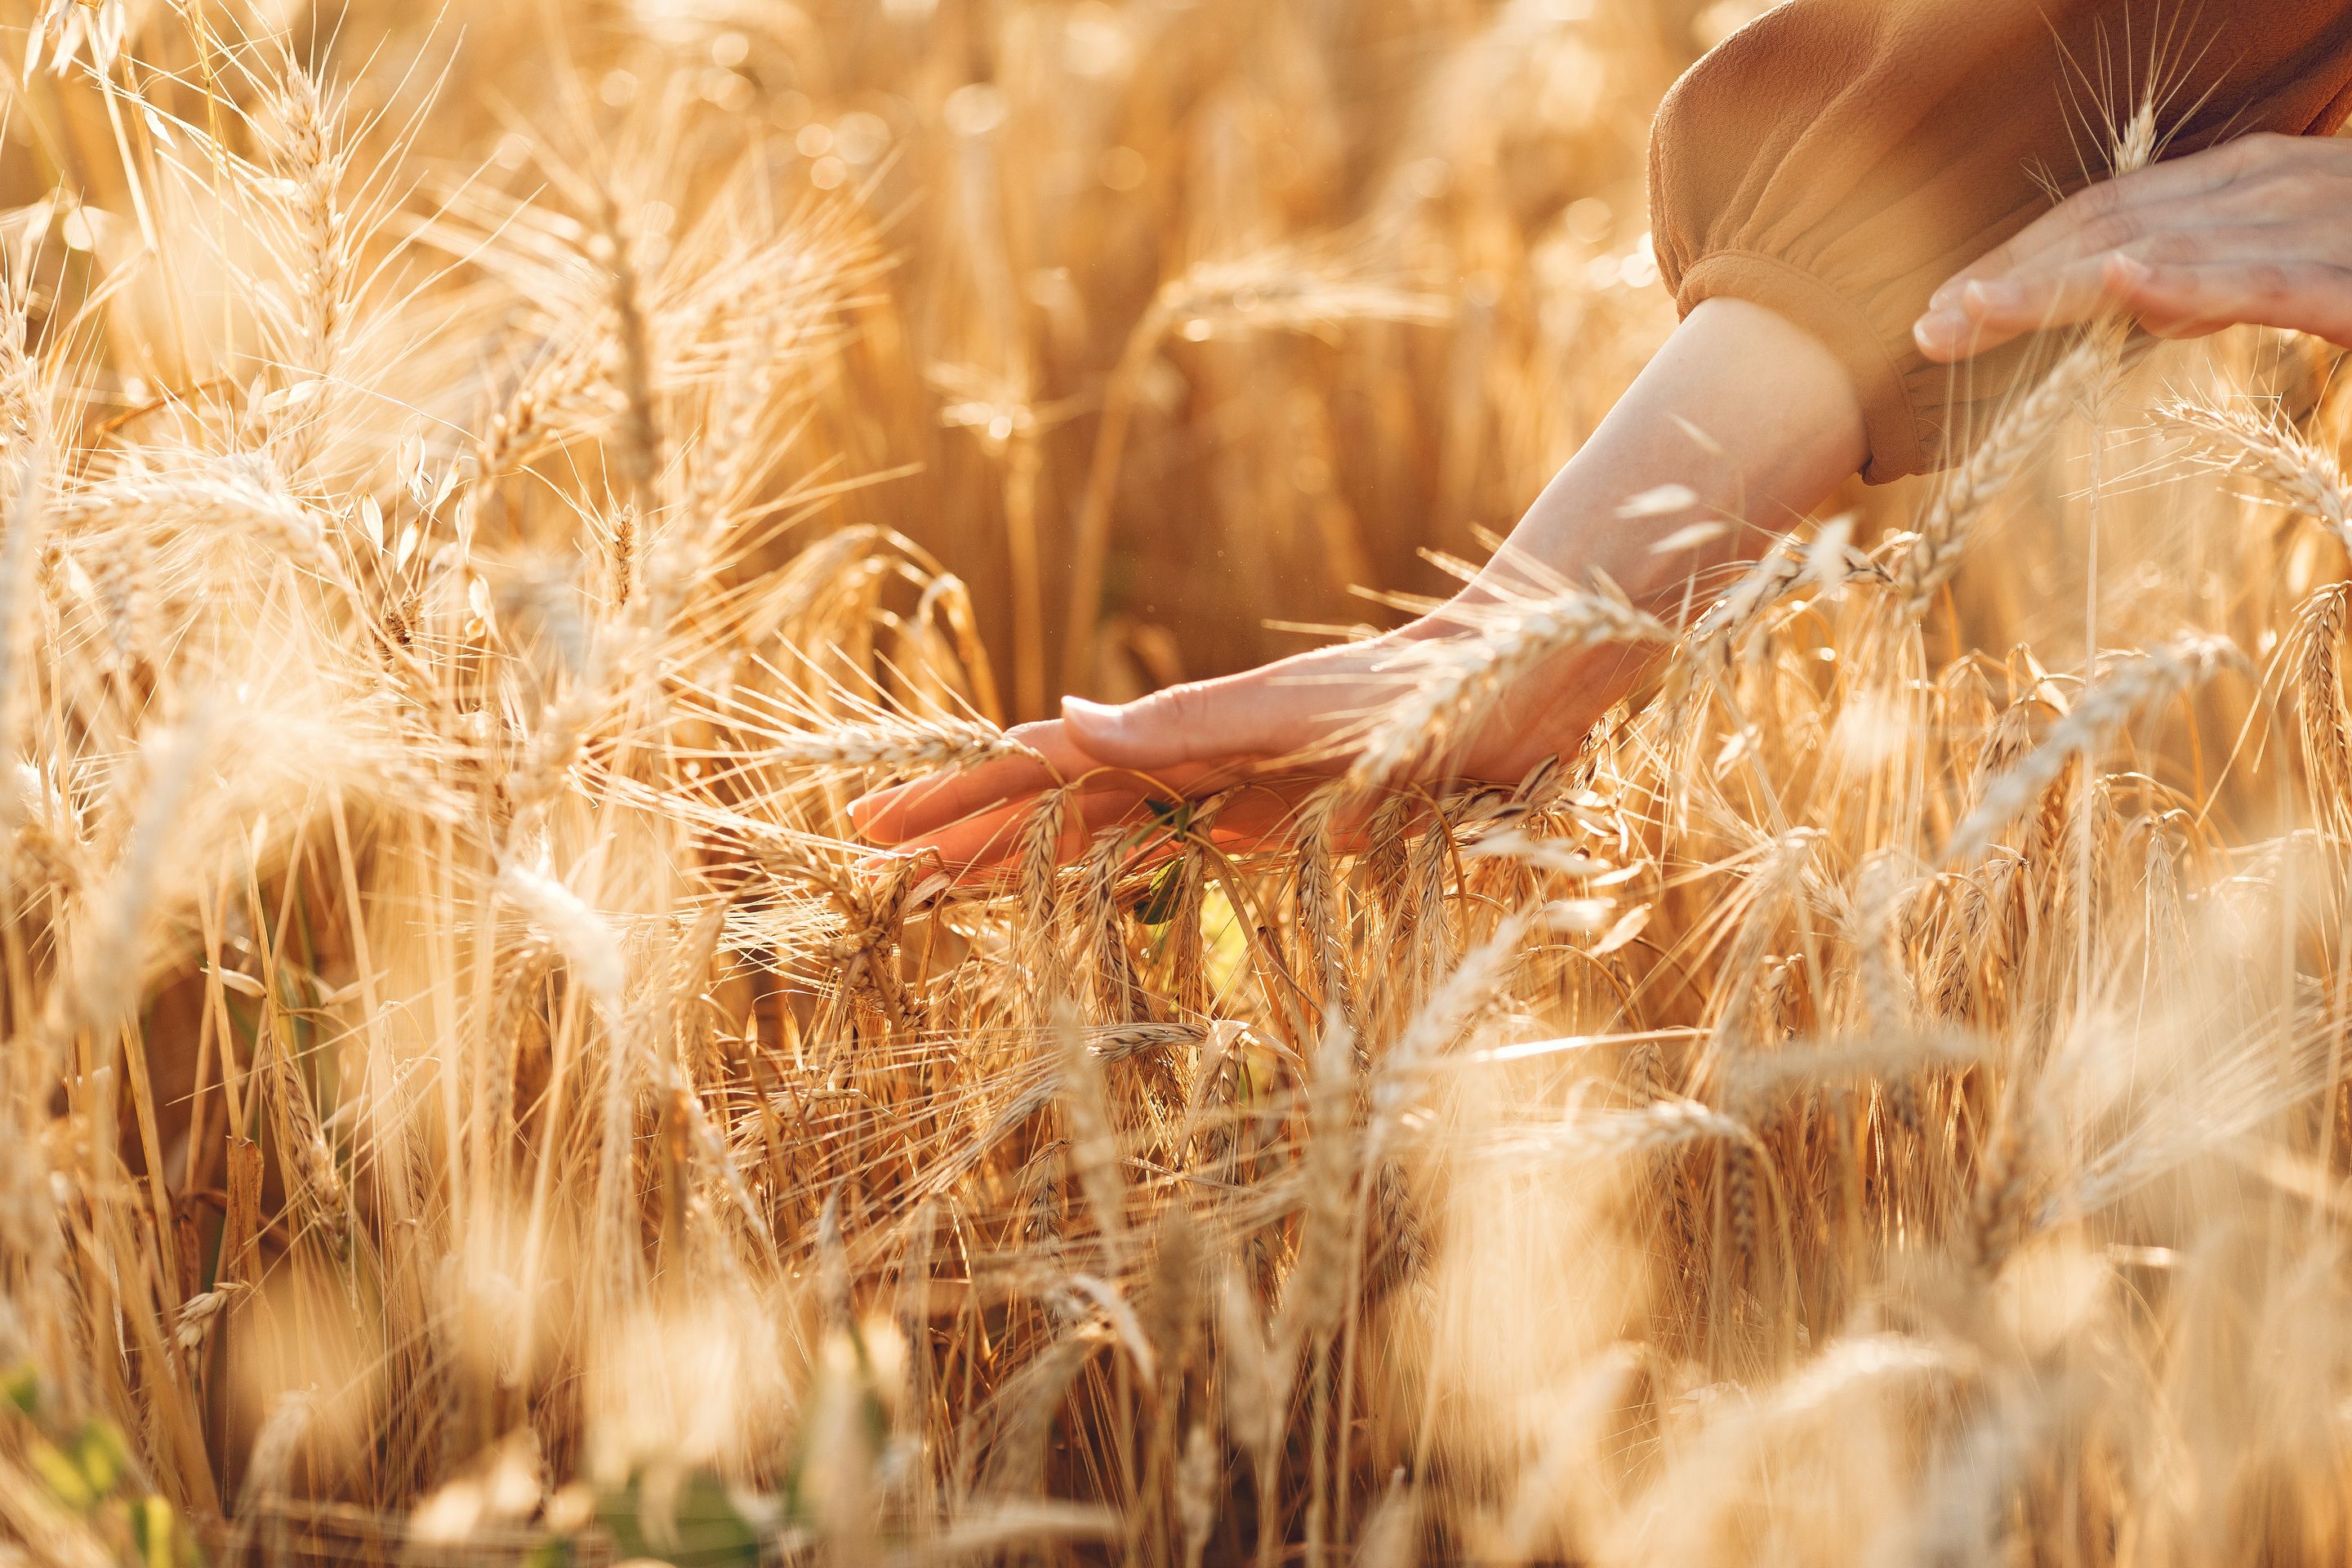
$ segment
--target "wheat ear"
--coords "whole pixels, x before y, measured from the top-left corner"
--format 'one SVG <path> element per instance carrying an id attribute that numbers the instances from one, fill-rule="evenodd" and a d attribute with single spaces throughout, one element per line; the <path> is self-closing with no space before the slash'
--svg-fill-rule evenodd
<path id="1" fill-rule="evenodd" d="M 1371 728 L 1342 785 L 1349 793 L 1369 792 L 1393 781 L 1414 763 L 1440 753 L 1451 738 L 1475 730 L 1515 681 L 1555 656 L 1611 642 L 1670 642 L 1674 634 L 1663 623 L 1611 592 L 1573 591 L 1523 604 L 1486 620 L 1474 637 L 1425 652 L 1416 649 L 1395 671 L 1414 682 Z"/>
<path id="2" fill-rule="evenodd" d="M 2281 493 L 2293 510 L 2323 524 L 2347 552 L 2352 552 L 2352 486 L 2335 458 L 2277 416 L 2184 400 L 2169 405 L 2161 412 L 2166 420 L 2199 438 L 2210 462 L 2227 471 L 2244 474 L 2264 481 Z"/>
<path id="3" fill-rule="evenodd" d="M 2232 649 L 2219 638 L 2189 637 L 2133 658 L 2082 694 L 2072 710 L 2011 770 L 1990 781 L 1975 808 L 1957 826 L 1946 851 L 1947 859 L 1964 860 L 1983 850 L 1995 834 L 2027 808 L 2077 755 L 2088 757 L 2147 703 L 2202 679 L 2221 665 Z"/>
<path id="4" fill-rule="evenodd" d="M 2013 480 L 2068 413 L 2104 383 L 2117 363 L 2126 331 L 2120 322 L 2096 323 L 2070 349 L 2029 395 L 2002 414 L 1990 432 L 1939 490 L 1895 569 L 1896 585 L 1912 617 L 1924 616 L 1938 592 L 1958 568 L 1975 525 L 1994 499 Z"/>

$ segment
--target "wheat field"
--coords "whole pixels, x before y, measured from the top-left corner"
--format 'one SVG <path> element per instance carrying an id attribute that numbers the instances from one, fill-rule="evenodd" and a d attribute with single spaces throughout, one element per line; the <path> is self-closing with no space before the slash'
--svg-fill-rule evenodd
<path id="1" fill-rule="evenodd" d="M 1379 736 L 1393 762 L 1476 720 L 1502 676 L 1598 623 L 1665 645 L 1639 697 L 1516 785 L 1431 788 L 1368 764 L 1309 797 L 1286 837 L 1247 847 L 1216 828 L 1230 797 L 1174 801 L 1088 839 L 1049 793 L 993 881 L 859 845 L 845 808 L 864 789 L 1007 753 L 1063 691 L 1118 700 L 1394 622 L 1486 552 L 1672 328 L 1642 216 L 1649 113 L 1679 70 L 1759 8 L 1738 0 L 0 0 L 0 1563 L 934 1563 L 2334 1564 L 2352 1556 L 2352 743 L 2344 696 L 2352 414 L 2330 351 L 2273 332 L 2128 354 L 2095 329 L 1940 479 L 1847 492 L 1673 629 L 1580 588 L 1499 619 Z"/>

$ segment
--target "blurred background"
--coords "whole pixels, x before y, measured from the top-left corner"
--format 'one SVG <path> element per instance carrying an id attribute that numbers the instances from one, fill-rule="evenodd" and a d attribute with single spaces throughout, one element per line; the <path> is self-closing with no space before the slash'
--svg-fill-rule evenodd
<path id="1" fill-rule="evenodd" d="M 931 1504 L 1054 1495 L 1265 1524 L 1266 1561 L 1287 1541 L 1284 1499 L 1329 1491 L 1270 1394 L 1253 1394 L 1264 1314 L 1367 1279 L 1367 1433 L 1339 1418 L 1341 1540 L 1409 1446 L 1439 1445 L 1447 1541 L 1613 1529 L 1606 1560 L 2116 1561 L 2124 1525 L 2276 1514 L 2276 1540 L 2352 1541 L 2334 1194 L 2350 1130 L 2341 847 L 2352 773 L 2337 453 L 2351 416 L 2333 354 L 2237 331 L 2154 357 L 1969 533 L 1948 600 L 1916 621 L 1860 579 L 1759 609 L 1725 656 L 1727 676 L 1608 726 L 1576 770 L 1384 813 L 1383 842 L 1341 870 L 1318 842 L 1210 873 L 1129 863 L 1118 833 L 1058 882 L 1048 856 L 1013 899 L 870 889 L 840 807 L 856 790 L 1003 739 L 942 722 L 946 697 L 993 720 L 1034 719 L 1064 690 L 1125 699 L 1407 615 L 1485 552 L 1596 424 L 1674 320 L 1651 257 L 1643 186 L 1654 105 L 1681 70 L 1760 8 L 1748 0 L 0 0 L 0 427 L 11 457 L 54 457 L 57 530 L 43 545 L 36 653 L 0 679 L 0 936 L 21 1136 L 0 1136 L 0 1302 L 32 1324 L 23 1360 L 132 1434 L 165 1491 L 215 1523 L 295 1472 L 291 1397 L 343 1373 L 300 1477 L 285 1484 L 389 1510 L 497 1489 L 467 1466 L 528 1428 L 551 1483 L 656 1455 L 799 1487 L 808 1452 L 850 1456 L 897 1374 L 848 1350 L 849 1270 L 939 1357 L 907 1358 L 917 1392 L 870 1478 L 855 1462 L 816 1505 L 836 1542 L 867 1540 L 866 1487 L 930 1519 Z M 1038 1025 L 1060 963 L 1139 1137 L 1178 1150 L 1103 1213 L 1190 1215 L 1194 1100 L 1206 1240 L 1170 1225 L 1155 1256 L 1234 1266 L 1213 1308 L 1176 1262 L 1125 1279 L 1190 1346 L 1213 1313 L 1227 1438 L 1175 1421 L 1192 1377 L 1160 1359 L 1162 1458 L 1125 1457 L 1131 1410 L 1091 1307 L 1072 1315 L 1062 1232 L 1095 1203 Z M 1433 1014 L 1470 1085 L 1396 1179 L 1369 1165 L 1350 1214 L 1418 1263 L 1313 1252 L 1285 1229 L 1318 1177 L 1291 973 L 1356 989 L 1377 1058 Z M 2200 386 L 2333 486 L 2314 527 L 2150 412 Z M 2261 1239 L 2263 1264 L 2205 1252 L 2191 1310 L 2159 1324 L 2153 1279 L 2217 1216 Z M 947 1316 L 933 1309 L 935 1198 L 983 1230 Z M 2154 1203 L 2070 1233 L 2148 1173 L 2210 1163 L 2176 1214 Z M 1861 538 L 1906 525 L 1916 483 L 1839 496 Z M 2009 787 L 2009 834 L 1981 863 L 1954 864 L 1950 837 Z M 1894 1381 L 1949 1362 L 1991 1393 L 1913 1401 Z M 2185 651 L 2119 660 L 2085 721 L 2085 647 Z M 231 1110 L 241 1018 L 271 1063 Z M 2246 1198 L 2255 1127 L 2287 1225 Z M 2030 1196 L 2050 1249 L 2003 1278 Z M 1581 1465 L 1627 1489 L 1616 1503 L 1562 1484 Z"/>
<path id="2" fill-rule="evenodd" d="M 631 255 L 652 274 L 721 192 L 736 224 L 820 210 L 873 264 L 834 339 L 803 424 L 774 432 L 780 475 L 840 488 L 796 512 L 779 552 L 848 521 L 897 528 L 971 585 L 1007 718 L 1035 717 L 1061 689 L 1119 698 L 1302 647 L 1305 628 L 1385 622 L 1398 614 L 1349 590 L 1444 591 L 1425 552 L 1479 554 L 1481 530 L 1505 530 L 1672 324 L 1644 232 L 1644 155 L 1652 108 L 1691 59 L 1762 7 L 1753 0 L 565 0 L 436 8 L 403 4 L 284 5 L 248 33 L 279 23 L 367 128 L 352 166 L 405 146 L 394 211 L 485 210 L 583 174 L 613 195 Z M 118 137 L 167 158 L 168 119 L 120 113 L 58 68 L 102 53 L 137 58 L 148 99 L 201 121 L 203 99 L 180 7 L 142 0 L 86 5 L 6 0 L 0 16 L 40 39 L 9 99 L 0 194 L 18 250 L 40 244 L 86 285 L 135 244 L 143 193 L 126 188 Z M 142 342 L 100 360 L 123 408 L 158 395 L 176 375 Z M 432 411 L 469 428 L 480 407 Z"/>

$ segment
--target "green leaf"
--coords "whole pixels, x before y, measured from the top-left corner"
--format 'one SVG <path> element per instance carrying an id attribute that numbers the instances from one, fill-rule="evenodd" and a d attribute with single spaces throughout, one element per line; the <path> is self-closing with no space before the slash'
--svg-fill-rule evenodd
<path id="1" fill-rule="evenodd" d="M 760 1533 L 735 1508 L 722 1481 L 709 1471 L 698 1469 L 684 1478 L 665 1517 L 652 1511 L 640 1475 L 622 1491 L 607 1494 L 599 1503 L 599 1520 L 613 1535 L 625 1557 L 656 1558 L 685 1568 L 756 1568 L 761 1558 Z"/>
<path id="2" fill-rule="evenodd" d="M 168 1500 L 152 1493 L 143 1499 L 131 1510 L 130 1521 L 132 1537 L 145 1568 L 176 1568 L 179 1561 L 178 1540 L 173 1511 Z"/>
<path id="3" fill-rule="evenodd" d="M 1158 872 L 1135 910 L 1136 918 L 1146 926 L 1163 925 L 1176 918 L 1181 900 L 1181 861 L 1180 858 L 1171 860 Z"/>
<path id="4" fill-rule="evenodd" d="M 31 1364 L 22 1364 L 9 1371 L 0 1387 L 5 1387 L 5 1397 L 22 1413 L 29 1416 L 37 1415 L 40 1399 L 39 1379 Z"/>
<path id="5" fill-rule="evenodd" d="M 92 1490 L 86 1476 L 71 1458 L 45 1440 L 36 1438 L 26 1446 L 26 1461 L 59 1500 L 79 1511 L 87 1511 L 99 1502 L 99 1495 Z"/>
<path id="6" fill-rule="evenodd" d="M 75 1461 L 95 1494 L 102 1498 L 113 1493 L 130 1469 L 130 1457 L 118 1432 L 107 1423 L 91 1421 L 83 1427 L 75 1443 Z"/>

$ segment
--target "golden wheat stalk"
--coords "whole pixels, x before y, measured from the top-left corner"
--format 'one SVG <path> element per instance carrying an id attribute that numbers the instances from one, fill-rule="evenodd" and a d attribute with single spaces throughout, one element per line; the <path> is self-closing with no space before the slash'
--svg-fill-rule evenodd
<path id="1" fill-rule="evenodd" d="M 766 742 L 746 760 L 786 768 L 868 770 L 883 772 L 949 772 L 1012 757 L 1035 758 L 1035 752 L 988 723 L 943 718 L 901 720 L 884 717 L 801 732 L 763 730 L 753 732 Z"/>
<path id="2" fill-rule="evenodd" d="M 2163 407 L 2161 417 L 2198 439 L 2209 463 L 2225 472 L 2248 475 L 2272 486 L 2296 512 L 2320 522 L 2346 551 L 2352 552 L 2352 487 L 2335 457 L 2274 413 L 2258 414 L 2245 407 L 2181 399 Z"/>
<path id="3" fill-rule="evenodd" d="M 1342 779 L 1342 789 L 1359 795 L 1392 784 L 1415 764 L 1443 755 L 1447 745 L 1475 731 L 1518 679 L 1556 657 L 1609 643 L 1671 643 L 1674 634 L 1662 621 L 1634 607 L 1622 594 L 1604 590 L 1572 591 L 1483 616 L 1472 636 L 1422 647 L 1407 647 L 1382 673 L 1396 680 L 1400 693 L 1364 728 L 1358 755 Z"/>
<path id="4" fill-rule="evenodd" d="M 1896 586 L 1911 616 L 1921 617 L 1962 563 L 1976 525 L 1995 499 L 2006 489 L 2068 415 L 2096 394 L 2114 374 L 2126 338 L 2123 324 L 2105 321 L 2086 331 L 2026 396 L 2006 410 L 1962 464 L 1944 480 L 1895 567 Z"/>
<path id="5" fill-rule="evenodd" d="M 1994 836 L 2027 809 L 2076 758 L 2090 758 L 2144 708 L 2168 695 L 2200 682 L 2232 660 L 2236 649 L 2223 639 L 2193 636 L 2127 658 L 2079 696 L 2071 709 L 2011 769 L 1990 780 L 1975 807 L 1955 826 L 1943 853 L 1948 861 L 1967 861 L 1983 851 Z"/>

